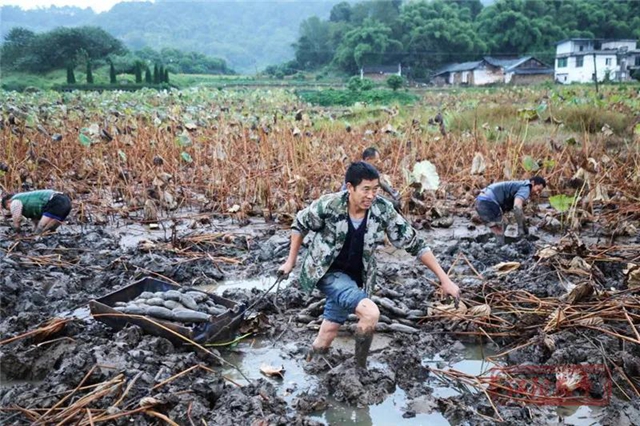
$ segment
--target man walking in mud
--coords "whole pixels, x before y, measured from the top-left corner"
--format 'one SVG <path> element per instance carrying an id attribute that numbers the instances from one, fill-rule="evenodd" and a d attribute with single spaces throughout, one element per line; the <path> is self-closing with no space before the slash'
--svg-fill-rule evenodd
<path id="1" fill-rule="evenodd" d="M 509 181 L 494 183 L 483 189 L 476 199 L 475 207 L 480 218 L 492 231 L 496 237 L 499 245 L 505 244 L 504 233 L 507 224 L 503 219 L 503 213 L 513 210 L 516 220 L 518 228 L 518 237 L 520 238 L 529 233 L 524 221 L 523 204 L 529 198 L 531 194 L 539 195 L 546 186 L 546 180 L 539 176 L 535 176 L 528 180 L 518 181 Z"/>
<path id="2" fill-rule="evenodd" d="M 23 216 L 34 221 L 36 235 L 49 231 L 53 231 L 59 227 L 71 211 L 71 200 L 69 196 L 63 193 L 52 190 L 37 190 L 35 191 L 25 192 L 16 194 L 10 193 L 3 195 L 1 200 L 2 208 L 9 210 L 11 212 L 13 228 L 19 232 L 21 228 L 21 221 Z"/>
<path id="3" fill-rule="evenodd" d="M 430 249 L 405 219 L 395 210 L 390 202 L 377 195 L 379 184 L 379 173 L 372 165 L 363 161 L 350 164 L 345 175 L 347 190 L 323 196 L 298 213 L 292 227 L 291 245 L 288 259 L 279 269 L 280 273 L 288 274 L 295 266 L 299 250 L 305 235 L 311 231 L 315 233 L 303 261 L 299 281 L 303 289 L 310 291 L 317 288 L 326 295 L 324 318 L 317 336 L 307 356 L 307 360 L 311 360 L 315 354 L 327 353 L 330 346 L 349 314 L 355 313 L 359 320 L 355 337 L 355 355 L 357 367 L 365 368 L 374 330 L 380 315 L 379 309 L 370 298 L 375 282 L 376 264 L 374 253 L 376 246 L 383 244 L 385 233 L 395 247 L 401 248 L 418 257 L 422 263 L 435 273 L 441 283 L 443 292 L 454 297 L 459 297 L 459 289 L 442 269 Z"/>

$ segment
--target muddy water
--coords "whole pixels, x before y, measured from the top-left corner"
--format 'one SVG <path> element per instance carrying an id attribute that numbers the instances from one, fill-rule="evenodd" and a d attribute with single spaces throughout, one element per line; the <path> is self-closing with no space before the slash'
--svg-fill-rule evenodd
<path id="1" fill-rule="evenodd" d="M 275 277 L 261 277 L 263 278 L 258 278 L 243 280 L 227 280 L 223 281 L 218 284 L 206 285 L 199 286 L 198 288 L 205 291 L 219 295 L 221 295 L 227 290 L 245 290 L 256 289 L 261 291 L 265 291 L 271 288 L 275 281 Z M 279 288 L 284 288 L 289 284 L 290 280 L 285 280 L 279 284 Z M 274 292 L 278 289 L 278 285 L 270 291 Z"/>
<path id="2" fill-rule="evenodd" d="M 311 418 L 328 425 L 338 424 L 360 426 L 401 424 L 405 425 L 432 425 L 436 426 L 452 424 L 438 410 L 435 400 L 460 397 L 463 392 L 477 393 L 475 389 L 462 389 L 444 384 L 430 376 L 428 385 L 432 387 L 434 393 L 409 400 L 404 390 L 398 386 L 382 403 L 365 407 L 356 407 L 337 400 L 330 395 L 326 395 L 327 408 L 308 414 Z M 263 338 L 255 338 L 242 341 L 231 351 L 223 352 L 224 357 L 239 368 L 251 381 L 265 377 L 260 370 L 262 366 L 283 367 L 284 378 L 269 378 L 282 398 L 291 406 L 299 395 L 312 394 L 319 386 L 324 375 L 307 374 L 304 368 L 305 362 L 302 355 L 296 354 L 295 343 L 285 344 Z M 496 351 L 485 345 L 474 343 L 467 343 L 462 354 L 453 361 L 443 359 L 439 354 L 421 361 L 424 366 L 445 370 L 455 370 L 471 375 L 481 375 L 499 365 L 485 359 L 496 354 Z M 570 407 L 545 407 L 550 423 L 580 426 L 599 425 L 603 412 L 601 407 L 574 406 Z M 259 279 L 228 281 L 212 286 L 201 286 L 205 290 L 221 294 L 227 290 L 257 288 L 264 291 L 273 284 L 274 278 L 263 278 Z M 353 337 L 346 333 L 338 336 L 331 347 L 353 354 Z M 392 338 L 382 333 L 377 333 L 371 349 L 372 354 L 386 348 Z M 246 381 L 238 371 L 230 368 L 222 373 L 236 382 L 245 385 Z M 390 366 L 376 360 L 369 360 L 369 368 L 385 370 Z M 403 417 L 409 406 L 416 416 L 411 418 Z"/>
<path id="3" fill-rule="evenodd" d="M 230 353 L 224 358 L 238 366 L 251 380 L 263 377 L 259 369 L 264 365 L 285 368 L 284 379 L 274 378 L 270 379 L 277 389 L 280 396 L 290 403 L 298 396 L 307 392 L 312 392 L 319 384 L 321 376 L 306 373 L 304 369 L 304 361 L 301 356 L 290 356 L 286 346 L 280 346 L 264 339 L 254 339 L 240 344 L 234 353 Z M 402 417 L 407 405 L 407 399 L 404 391 L 396 386 L 395 392 L 387 397 L 381 404 L 364 407 L 354 407 L 338 401 L 327 394 L 327 408 L 309 415 L 312 418 L 328 425 L 339 424 L 359 426 L 395 424 L 399 423 L 409 425 L 448 425 L 449 423 L 440 413 L 434 410 L 432 399 L 426 400 L 423 404 L 414 400 L 414 409 L 417 408 L 416 417 L 408 419 Z M 352 337 L 342 336 L 336 339 L 334 347 L 347 349 L 354 344 Z M 228 369 L 222 374 L 242 384 L 246 383 L 240 374 L 234 369 Z M 374 341 L 372 352 L 385 347 L 388 337 L 379 334 Z M 387 365 L 379 362 L 371 361 L 368 368 L 386 369 Z"/>

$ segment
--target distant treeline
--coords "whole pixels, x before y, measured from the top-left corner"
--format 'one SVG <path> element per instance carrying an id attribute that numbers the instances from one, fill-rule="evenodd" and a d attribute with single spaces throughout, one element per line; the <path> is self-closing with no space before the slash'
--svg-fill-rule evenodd
<path id="1" fill-rule="evenodd" d="M 270 67 L 267 72 L 289 75 L 302 70 L 316 70 L 328 65 L 353 75 L 362 65 L 402 64 L 409 67 L 414 77 L 422 78 L 447 63 L 477 60 L 484 55 L 505 56 L 532 55 L 552 65 L 557 41 L 571 37 L 604 38 L 640 38 L 640 1 L 600 0 L 499 0 L 485 7 L 479 0 L 387 1 L 373 1 L 356 3 L 342 2 L 333 6 L 328 20 L 311 17 L 301 23 L 299 39 L 295 44 L 295 60 L 278 66 Z"/>
<path id="2" fill-rule="evenodd" d="M 170 46 L 184 52 L 193 51 L 224 59 L 229 67 L 240 72 L 254 73 L 270 64 L 279 64 L 293 57 L 292 43 L 297 39 L 300 22 L 310 16 L 328 17 L 331 7 L 340 0 L 323 0 L 319 1 L 299 0 L 275 1 L 269 0 L 198 1 L 172 0 L 157 0 L 153 2 L 120 2 L 107 12 L 95 13 L 89 8 L 83 9 L 76 7 L 57 7 L 23 10 L 15 6 L 0 6 L 2 21 L 0 31 L 4 37 L 13 27 L 22 27 L 37 32 L 48 31 L 59 26 L 96 26 L 102 28 L 120 40 L 130 49 L 137 50 L 149 46 L 157 51 Z"/>
<path id="3" fill-rule="evenodd" d="M 203 74 L 233 74 L 223 59 L 209 57 L 203 54 L 194 52 L 183 52 L 177 49 L 163 49 L 159 52 L 149 48 L 129 52 L 122 42 L 100 28 L 87 26 L 71 28 L 63 27 L 37 34 L 24 28 L 18 27 L 12 28 L 6 36 L 1 48 L 2 66 L 5 71 L 19 71 L 40 74 L 54 70 L 85 65 L 88 61 L 96 67 L 107 63 L 114 64 L 116 73 L 134 73 L 137 66 L 150 66 L 161 63 L 170 73 Z"/>

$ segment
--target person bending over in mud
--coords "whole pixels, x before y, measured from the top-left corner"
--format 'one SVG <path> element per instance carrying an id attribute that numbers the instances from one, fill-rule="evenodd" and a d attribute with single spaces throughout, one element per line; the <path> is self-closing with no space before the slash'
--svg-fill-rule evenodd
<path id="1" fill-rule="evenodd" d="M 381 174 L 379 181 L 380 188 L 389 195 L 389 198 L 385 197 L 391 202 L 396 210 L 400 211 L 401 207 L 400 198 L 400 193 L 392 187 L 387 177 Z M 379 151 L 374 147 L 367 147 L 362 153 L 362 161 L 366 162 L 376 167 L 381 161 Z M 347 189 L 346 181 L 342 184 L 341 190 L 344 191 Z"/>
<path id="2" fill-rule="evenodd" d="M 71 210 L 71 200 L 69 196 L 63 193 L 52 190 L 38 190 L 14 194 L 10 193 L 3 195 L 1 202 L 3 208 L 11 211 L 13 226 L 16 231 L 20 231 L 21 225 L 21 220 L 23 216 L 32 220 L 37 234 L 57 229 L 66 218 Z"/>
<path id="3" fill-rule="evenodd" d="M 297 213 L 292 229 L 290 252 L 286 261 L 279 269 L 279 274 L 288 274 L 294 268 L 304 236 L 310 231 L 316 232 L 304 258 L 299 279 L 301 287 L 309 292 L 317 288 L 326 295 L 324 318 L 317 336 L 306 357 L 309 362 L 315 354 L 327 353 L 330 346 L 349 314 L 355 313 L 359 320 L 355 336 L 355 357 L 357 366 L 365 368 L 374 330 L 380 315 L 379 309 L 370 298 L 375 282 L 376 264 L 374 253 L 376 246 L 383 244 L 385 233 L 396 248 L 401 248 L 418 257 L 422 263 L 435 273 L 441 283 L 443 292 L 454 297 L 459 297 L 459 289 L 443 270 L 425 242 L 402 216 L 398 214 L 389 201 L 377 195 L 379 184 L 379 172 L 371 165 L 362 161 L 351 164 L 346 173 L 347 190 L 322 196 L 306 208 Z"/>
<path id="4" fill-rule="evenodd" d="M 507 223 L 503 219 L 503 213 L 513 210 L 516 220 L 518 228 L 518 237 L 522 237 L 528 233 L 528 229 L 524 222 L 523 203 L 529 198 L 531 194 L 539 195 L 546 186 L 546 182 L 544 178 L 539 176 L 535 176 L 528 180 L 518 181 L 509 181 L 494 183 L 483 189 L 476 199 L 475 207 L 480 219 L 491 229 L 500 245 L 504 244 L 504 233 Z"/>

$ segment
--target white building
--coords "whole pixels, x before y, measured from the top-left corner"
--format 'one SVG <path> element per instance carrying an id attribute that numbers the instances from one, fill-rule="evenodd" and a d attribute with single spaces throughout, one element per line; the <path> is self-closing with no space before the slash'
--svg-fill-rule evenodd
<path id="1" fill-rule="evenodd" d="M 561 41 L 556 44 L 556 56 L 554 77 L 556 81 L 565 84 L 577 82 L 584 83 L 594 81 L 594 75 L 599 82 L 604 80 L 608 77 L 611 81 L 629 81 L 634 70 L 640 68 L 640 51 L 637 46 L 637 40 L 610 40 L 575 38 Z"/>

